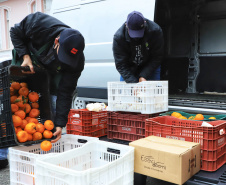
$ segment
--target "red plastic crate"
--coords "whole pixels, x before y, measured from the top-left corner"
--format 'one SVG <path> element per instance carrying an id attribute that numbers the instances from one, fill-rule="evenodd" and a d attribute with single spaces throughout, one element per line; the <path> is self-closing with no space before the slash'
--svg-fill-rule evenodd
<path id="1" fill-rule="evenodd" d="M 68 129 L 67 134 L 71 134 L 85 136 L 95 137 L 99 137 L 107 135 L 107 128 L 102 129 L 91 132 L 82 132 L 74 130 L 69 130 Z"/>
<path id="2" fill-rule="evenodd" d="M 107 111 L 102 111 L 98 112 L 90 111 L 86 109 L 71 109 L 68 116 L 68 121 L 66 129 L 67 130 L 67 134 L 71 134 L 87 136 L 99 137 L 108 134 L 103 130 L 106 130 L 107 126 Z"/>
<path id="3" fill-rule="evenodd" d="M 145 114 L 126 112 L 118 112 L 108 111 L 108 122 L 107 120 L 108 128 L 108 138 L 111 139 L 117 139 L 129 141 L 133 141 L 145 137 L 145 121 L 146 119 L 152 117 L 160 115 L 158 114 Z"/>
<path id="4" fill-rule="evenodd" d="M 122 126 L 112 125 L 108 125 L 108 131 L 117 132 L 123 133 L 132 134 L 138 135 L 145 136 L 145 129 L 133 127 Z"/>
<path id="5" fill-rule="evenodd" d="M 123 133 L 117 132 L 108 131 L 107 135 L 108 137 L 108 139 L 116 139 L 128 141 L 133 141 L 146 137 L 144 136 L 132 134 Z"/>
<path id="6" fill-rule="evenodd" d="M 158 117 L 146 119 L 145 124 L 146 125 L 145 129 L 145 137 L 153 135 L 157 136 L 187 141 L 201 143 L 201 148 L 202 164 L 201 169 L 207 171 L 215 171 L 223 165 L 226 161 L 226 133 L 225 135 L 226 121 L 222 120 L 212 121 L 208 123 L 214 126 L 212 127 L 201 127 L 203 121 L 187 120 L 180 119 L 169 116 L 162 116 Z M 219 133 L 222 132 L 222 134 Z"/>

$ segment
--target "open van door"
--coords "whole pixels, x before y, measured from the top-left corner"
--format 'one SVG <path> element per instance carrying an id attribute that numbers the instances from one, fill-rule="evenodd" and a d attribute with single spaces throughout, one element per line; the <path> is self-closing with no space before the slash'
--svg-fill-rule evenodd
<path id="1" fill-rule="evenodd" d="M 83 35 L 85 39 L 85 48 L 84 52 L 85 56 L 85 67 L 78 81 L 77 90 L 78 94 L 75 107 L 80 108 L 84 108 L 84 102 L 90 101 L 107 102 L 107 81 L 119 81 L 120 76 L 115 66 L 112 48 L 113 37 L 115 33 L 126 20 L 128 14 L 134 10 L 142 12 L 145 17 L 151 20 L 154 18 L 155 0 L 139 0 L 141 1 L 133 0 L 63 0 L 53 0 L 50 14 L 73 28 L 79 30 Z"/>

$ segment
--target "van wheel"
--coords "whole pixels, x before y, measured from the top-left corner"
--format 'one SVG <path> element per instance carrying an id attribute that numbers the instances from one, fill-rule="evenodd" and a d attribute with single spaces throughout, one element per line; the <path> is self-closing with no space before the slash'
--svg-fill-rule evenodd
<path id="1" fill-rule="evenodd" d="M 80 100 L 79 97 L 75 97 L 77 98 L 73 99 L 72 104 L 72 109 L 85 109 L 86 107 L 86 102 L 84 100 Z"/>

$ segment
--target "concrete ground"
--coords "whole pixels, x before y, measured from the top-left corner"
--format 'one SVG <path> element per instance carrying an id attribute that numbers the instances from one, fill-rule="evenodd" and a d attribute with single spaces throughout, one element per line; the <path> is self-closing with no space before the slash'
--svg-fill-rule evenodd
<path id="1" fill-rule="evenodd" d="M 9 165 L 7 168 L 0 170 L 0 184 L 3 185 L 9 185 L 10 183 L 10 178 Z"/>

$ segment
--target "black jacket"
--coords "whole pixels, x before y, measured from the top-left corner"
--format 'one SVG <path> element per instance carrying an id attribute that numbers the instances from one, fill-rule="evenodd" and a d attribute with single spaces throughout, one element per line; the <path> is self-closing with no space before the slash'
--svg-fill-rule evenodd
<path id="1" fill-rule="evenodd" d="M 139 78 L 142 77 L 149 80 L 152 74 L 161 64 L 161 59 L 162 61 L 164 43 L 162 30 L 157 24 L 145 18 L 146 22 L 144 36 L 141 43 L 143 50 L 143 62 L 138 65 L 133 62 L 135 54 L 134 55 L 133 42 L 129 36 L 127 28 L 124 24 L 118 29 L 114 36 L 113 43 L 113 51 L 115 62 L 116 68 L 123 78 L 127 83 L 135 83 L 139 82 Z"/>
<path id="2" fill-rule="evenodd" d="M 71 28 L 57 19 L 44 13 L 38 12 L 33 14 L 30 14 L 23 19 L 19 24 L 15 24 L 15 26 L 11 28 L 10 33 L 11 39 L 19 57 L 23 57 L 26 54 L 30 54 L 30 51 L 36 51 L 40 49 L 44 45 L 48 42 L 52 42 L 53 44 L 42 53 L 46 54 L 53 46 L 55 38 L 66 28 Z M 56 114 L 54 121 L 56 126 L 65 127 L 68 119 L 68 114 L 70 110 L 72 101 L 73 93 L 76 89 L 78 78 L 80 77 L 81 73 L 84 68 L 84 54 L 83 57 L 79 63 L 78 67 L 76 69 L 72 69 L 66 66 L 61 66 L 61 79 L 60 79 L 57 91 Z M 42 55 L 39 56 L 42 57 Z"/>

